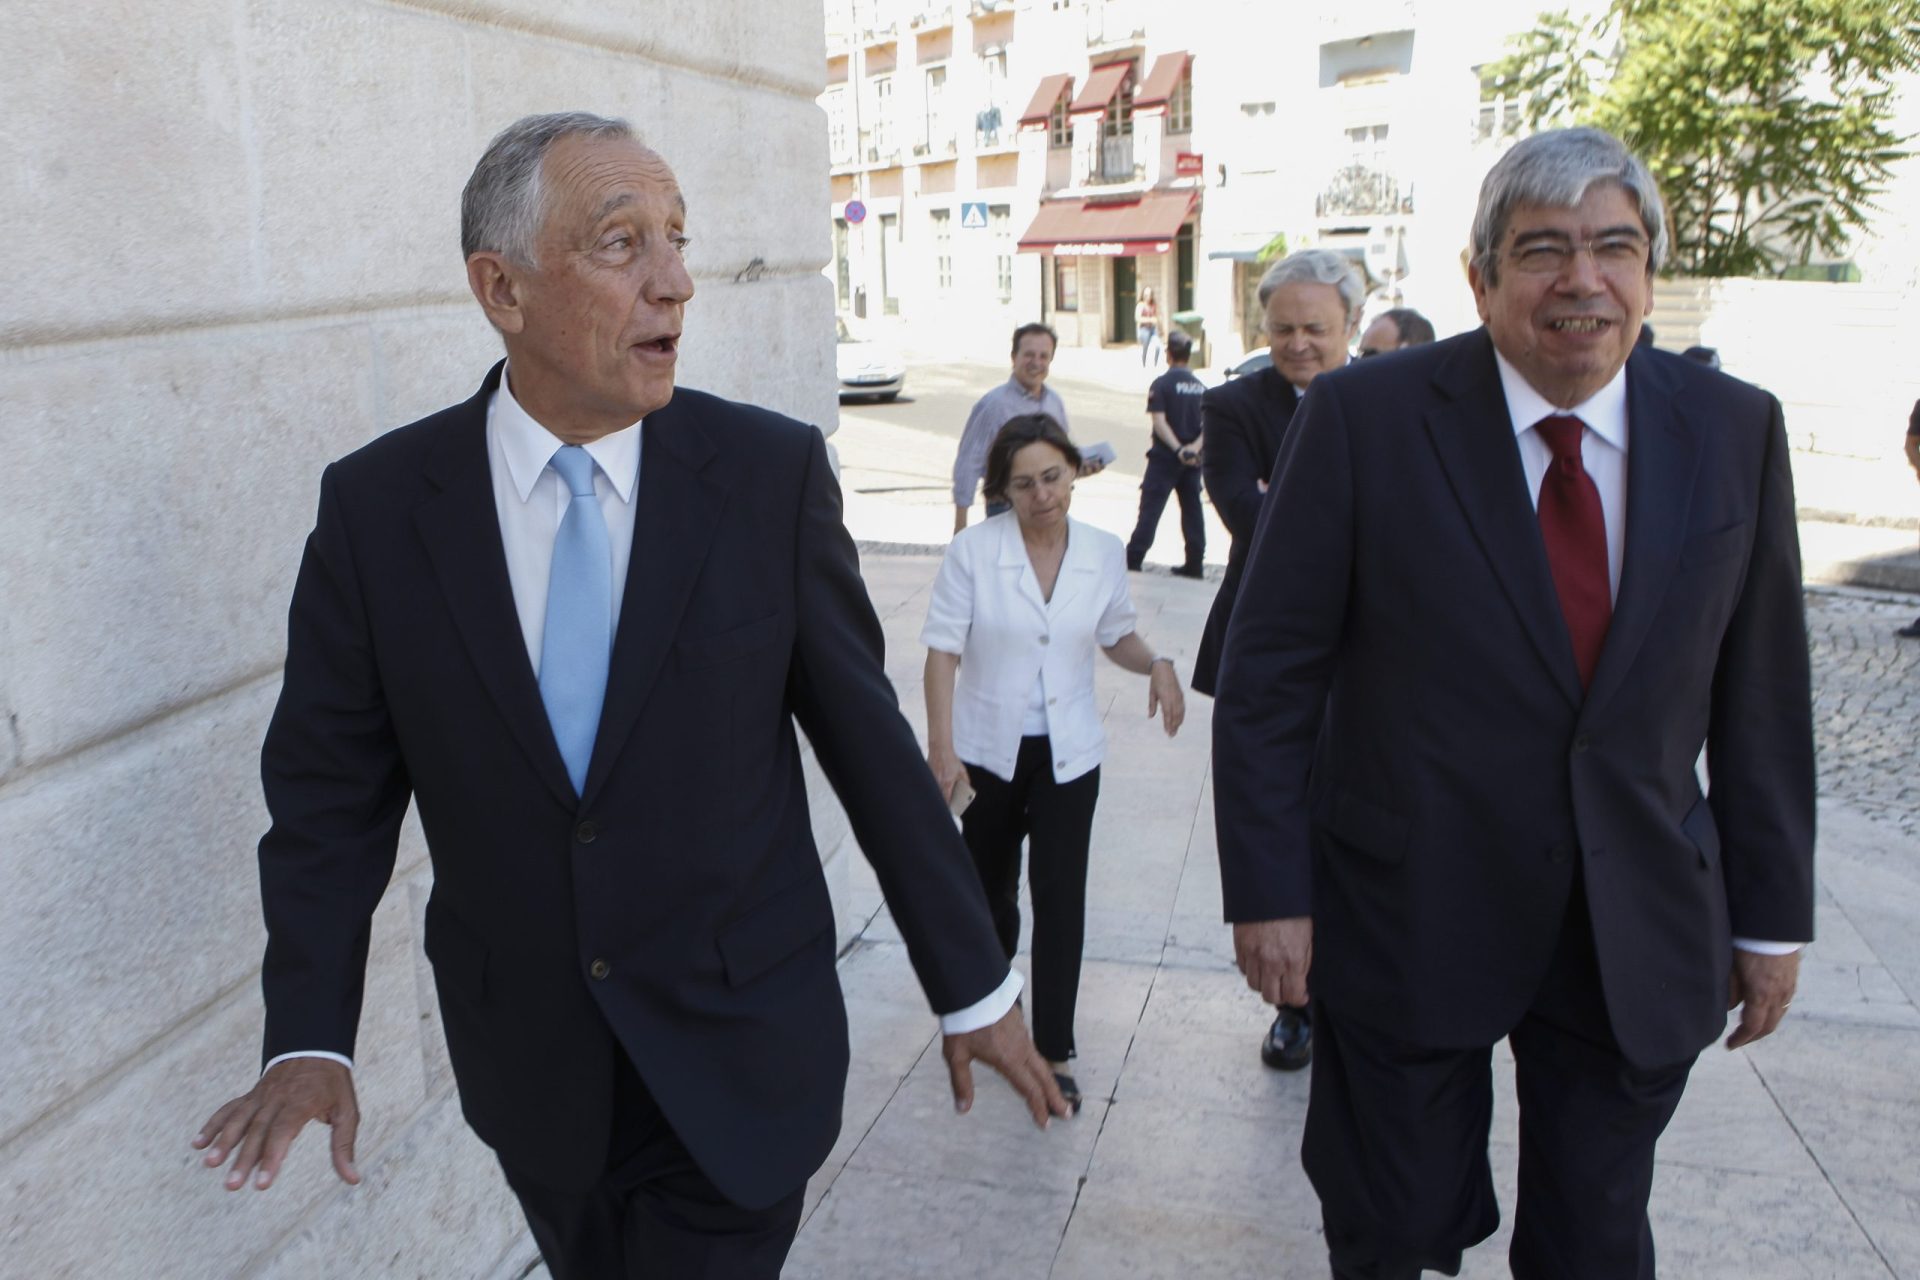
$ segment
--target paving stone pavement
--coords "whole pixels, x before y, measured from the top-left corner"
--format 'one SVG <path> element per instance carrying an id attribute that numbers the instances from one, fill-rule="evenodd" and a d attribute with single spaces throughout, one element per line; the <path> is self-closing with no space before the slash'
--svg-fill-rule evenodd
<path id="1" fill-rule="evenodd" d="M 1920 605 L 1909 598 L 1816 589 L 1808 594 L 1808 621 L 1814 677 L 1819 787 L 1823 795 L 1845 798 L 1866 813 L 1890 823 L 1907 835 L 1920 837 L 1920 641 L 1893 639 L 1895 629 L 1913 621 Z"/>
<path id="2" fill-rule="evenodd" d="M 1081 1116 L 1038 1133 L 1002 1082 L 983 1075 L 972 1115 L 953 1114 L 936 1030 L 876 884 L 857 858 L 852 909 L 866 925 L 841 962 L 854 1056 L 838 1145 L 809 1188 L 805 1219 L 785 1274 L 797 1280 L 993 1275 L 998 1280 L 1283 1280 L 1326 1275 L 1316 1201 L 1296 1160 L 1308 1080 L 1264 1069 L 1255 1051 L 1268 1011 L 1233 970 L 1229 932 L 1221 923 L 1207 765 L 1210 701 L 1194 696 L 1185 728 L 1170 742 L 1144 716 L 1144 682 L 1102 662 L 1097 680 L 1111 740 L 1095 827 L 1076 1072 L 1088 1099 Z M 1660 1149 L 1653 1216 L 1663 1275 L 1692 1279 L 1920 1278 L 1920 844 L 1915 843 L 1920 755 L 1920 644 L 1891 634 L 1920 610 L 1918 598 L 1820 589 L 1807 597 L 1819 740 L 1820 829 L 1818 923 L 1791 1018 L 1773 1037 L 1741 1052 L 1707 1049 Z M 863 568 L 888 637 L 888 668 L 909 718 L 923 731 L 918 632 L 937 558 L 868 551 Z M 1215 586 L 1151 572 L 1133 577 L 1143 634 L 1186 669 Z M 1517 1146 L 1510 1059 L 1497 1052 L 1493 1158 L 1502 1203 L 1510 1211 Z M 1485 1280 L 1505 1275 L 1506 1227 L 1467 1256 L 1462 1275 Z M 855 519 L 855 534 L 885 536 L 893 524 Z"/>
<path id="3" fill-rule="evenodd" d="M 953 1115 L 935 1028 L 871 875 L 856 875 L 855 908 L 869 922 L 841 963 L 855 1056 L 839 1145 L 809 1188 L 807 1215 L 785 1274 L 794 1278 L 971 1276 L 1104 1280 L 1324 1276 L 1316 1201 L 1296 1161 L 1308 1080 L 1264 1069 L 1255 1050 L 1268 1014 L 1232 968 L 1229 933 L 1221 923 L 1206 759 L 1210 703 L 1195 697 L 1185 729 L 1170 743 L 1145 720 L 1143 682 L 1102 663 L 1098 682 L 1111 742 L 1095 829 L 1077 1075 L 1089 1099 L 1080 1117 L 1037 1133 L 1005 1085 L 986 1078 L 971 1116 Z M 1920 759 L 1912 697 L 1920 646 L 1891 636 L 1920 602 L 1817 591 L 1808 600 L 1822 725 L 1819 941 L 1809 948 L 1792 1018 L 1774 1037 L 1742 1052 L 1708 1049 L 1660 1150 L 1654 1216 L 1663 1275 L 1686 1277 L 1920 1277 L 1920 930 L 1920 862 L 1912 839 L 1913 793 L 1896 764 Z M 865 570 L 889 637 L 889 668 L 910 719 L 922 724 L 917 633 L 936 560 L 923 555 L 868 555 Z M 1150 572 L 1133 579 L 1143 634 L 1186 664 L 1214 587 Z M 1494 1159 L 1503 1204 L 1511 1208 L 1516 1135 L 1510 1060 L 1498 1052 Z M 1464 1276 L 1504 1277 L 1506 1228 L 1467 1256 Z"/>

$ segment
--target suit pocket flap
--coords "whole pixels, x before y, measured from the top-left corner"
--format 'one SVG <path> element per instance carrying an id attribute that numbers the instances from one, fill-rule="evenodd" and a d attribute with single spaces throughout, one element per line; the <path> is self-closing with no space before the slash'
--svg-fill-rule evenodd
<path id="1" fill-rule="evenodd" d="M 781 615 L 775 614 L 713 635 L 683 640 L 676 644 L 677 659 L 682 670 L 700 669 L 721 664 L 757 651 L 776 640 L 781 622 Z"/>
<path id="2" fill-rule="evenodd" d="M 1404 859 L 1410 824 L 1407 818 L 1341 788 L 1335 788 L 1325 796 L 1317 808 L 1316 816 L 1320 826 L 1343 844 L 1357 852 L 1390 864 L 1400 864 Z"/>
<path id="3" fill-rule="evenodd" d="M 723 928 L 717 941 L 728 983 L 736 987 L 748 983 L 824 935 L 831 935 L 834 920 L 818 875 L 803 879 L 775 893 Z"/>

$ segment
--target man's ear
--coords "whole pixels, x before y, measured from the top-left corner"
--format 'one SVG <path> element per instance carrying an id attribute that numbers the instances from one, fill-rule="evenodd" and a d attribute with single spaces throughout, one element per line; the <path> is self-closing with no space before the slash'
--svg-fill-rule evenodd
<path id="1" fill-rule="evenodd" d="M 1481 268 L 1478 263 L 1470 261 L 1467 266 L 1467 273 L 1469 284 L 1475 299 L 1478 315 L 1484 324 L 1489 318 L 1489 309 L 1486 296 L 1488 286 Z"/>
<path id="2" fill-rule="evenodd" d="M 498 252 L 482 251 L 471 254 L 466 264 L 470 288 L 492 325 L 503 334 L 519 334 L 524 327 L 525 317 L 522 308 L 522 269 Z"/>

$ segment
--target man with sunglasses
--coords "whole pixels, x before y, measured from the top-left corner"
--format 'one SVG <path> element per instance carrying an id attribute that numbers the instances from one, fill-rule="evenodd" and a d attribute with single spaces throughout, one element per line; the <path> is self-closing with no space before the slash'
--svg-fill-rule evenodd
<path id="1" fill-rule="evenodd" d="M 1488 1156 L 1494 1045 L 1510 1044 L 1519 1106 L 1519 1171 L 1510 1262 L 1515 1277 L 1649 1279 L 1656 1273 L 1648 1210 L 1655 1144 L 1675 1110 L 1695 1058 L 1742 1008 L 1729 1049 L 1771 1033 L 1789 1004 L 1813 914 L 1813 765 L 1809 673 L 1786 436 L 1779 404 L 1767 393 L 1680 357 L 1636 345 L 1668 239 L 1659 192 L 1645 165 L 1605 132 L 1575 128 L 1526 138 L 1496 164 L 1481 187 L 1469 274 L 1484 327 L 1362 370 L 1337 369 L 1315 380 L 1290 427 L 1226 639 L 1214 715 L 1217 827 L 1226 909 L 1247 981 L 1274 1002 L 1311 999 L 1316 1046 L 1303 1147 L 1336 1277 L 1416 1278 L 1423 1268 L 1449 1274 L 1500 1222 Z M 1705 795 L 1695 769 L 1703 745 L 1712 771 Z"/>

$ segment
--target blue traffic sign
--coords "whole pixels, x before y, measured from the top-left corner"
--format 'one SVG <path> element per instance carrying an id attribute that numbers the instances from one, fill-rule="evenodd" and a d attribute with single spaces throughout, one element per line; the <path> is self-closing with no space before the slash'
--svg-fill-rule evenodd
<path id="1" fill-rule="evenodd" d="M 850 224 L 856 225 L 864 221 L 867 214 L 867 209 L 863 202 L 856 199 L 847 201 L 844 207 L 844 218 Z"/>
<path id="2" fill-rule="evenodd" d="M 968 201 L 961 204 L 961 226 L 966 229 L 985 229 L 988 225 L 986 201 Z"/>

